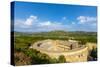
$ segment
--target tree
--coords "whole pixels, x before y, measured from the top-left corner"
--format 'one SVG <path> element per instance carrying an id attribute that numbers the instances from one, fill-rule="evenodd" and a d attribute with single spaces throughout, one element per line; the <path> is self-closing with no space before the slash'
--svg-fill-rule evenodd
<path id="1" fill-rule="evenodd" d="M 80 42 L 79 40 L 79 44 L 84 45 L 86 44 L 86 41 L 85 40 L 81 40 Z"/>
<path id="2" fill-rule="evenodd" d="M 66 61 L 65 57 L 62 55 L 60 57 L 59 55 L 58 62 L 61 63 L 65 63 Z"/>
<path id="3" fill-rule="evenodd" d="M 50 63 L 57 63 L 59 61 L 55 58 L 51 58 L 49 59 Z"/>
<path id="4" fill-rule="evenodd" d="M 97 48 L 93 48 L 90 55 L 93 59 L 93 60 L 97 60 Z"/>

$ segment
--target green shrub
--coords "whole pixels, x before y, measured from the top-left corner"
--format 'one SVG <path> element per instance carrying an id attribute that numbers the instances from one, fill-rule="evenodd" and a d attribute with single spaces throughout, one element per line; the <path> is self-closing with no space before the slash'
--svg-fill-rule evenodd
<path id="1" fill-rule="evenodd" d="M 66 61 L 65 57 L 62 55 L 60 57 L 59 55 L 58 62 L 61 63 L 65 63 Z"/>

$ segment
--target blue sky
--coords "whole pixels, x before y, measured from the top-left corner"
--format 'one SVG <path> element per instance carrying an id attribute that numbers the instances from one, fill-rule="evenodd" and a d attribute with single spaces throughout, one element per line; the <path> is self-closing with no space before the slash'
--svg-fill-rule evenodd
<path id="1" fill-rule="evenodd" d="M 14 7 L 14 30 L 20 32 L 40 32 L 51 31 L 56 30 L 73 31 L 86 31 L 90 32 L 88 31 L 96 32 L 97 30 L 97 8 L 94 6 L 83 6 L 75 5 L 59 4 L 54 4 L 38 3 L 22 2 L 15 2 Z"/>

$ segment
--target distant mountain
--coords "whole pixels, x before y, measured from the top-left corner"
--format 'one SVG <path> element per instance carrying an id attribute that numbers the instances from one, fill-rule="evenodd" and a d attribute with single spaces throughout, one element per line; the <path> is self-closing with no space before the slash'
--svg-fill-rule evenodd
<path id="1" fill-rule="evenodd" d="M 80 36 L 87 35 L 85 36 L 93 35 L 97 36 L 97 32 L 92 32 L 78 31 L 68 31 L 58 30 L 54 30 L 56 31 L 43 32 L 14 32 L 14 34 L 18 36 L 20 35 L 24 35 L 28 36 L 26 35 L 37 36 Z"/>

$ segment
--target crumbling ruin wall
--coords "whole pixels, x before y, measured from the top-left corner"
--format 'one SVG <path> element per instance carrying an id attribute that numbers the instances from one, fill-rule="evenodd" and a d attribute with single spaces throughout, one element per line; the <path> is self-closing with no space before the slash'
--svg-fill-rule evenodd
<path id="1" fill-rule="evenodd" d="M 66 59 L 67 62 L 83 62 L 87 61 L 88 53 L 88 47 L 84 47 L 84 48 L 78 50 L 65 52 L 57 52 L 47 51 L 38 49 L 36 49 L 42 53 L 44 53 L 48 55 L 52 58 L 59 58 L 60 55 L 64 55 Z"/>

